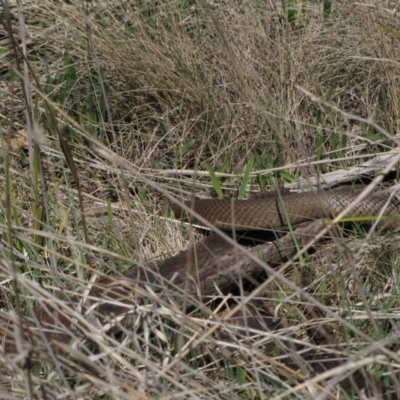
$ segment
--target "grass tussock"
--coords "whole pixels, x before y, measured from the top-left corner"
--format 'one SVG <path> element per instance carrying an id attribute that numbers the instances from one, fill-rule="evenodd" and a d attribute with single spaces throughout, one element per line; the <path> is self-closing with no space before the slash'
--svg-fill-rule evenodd
<path id="1" fill-rule="evenodd" d="M 399 256 L 396 235 L 367 234 L 356 227 L 350 235 L 314 249 L 272 276 L 257 276 L 258 289 L 241 281 L 237 290 L 201 300 L 186 287 L 173 290 L 163 281 L 128 280 L 123 273 L 177 253 L 199 239 L 202 234 L 169 217 L 167 196 L 195 194 L 248 197 L 250 192 L 355 165 L 398 146 L 400 111 L 400 25 L 396 2 L 369 0 L 363 3 L 319 1 L 145 1 L 106 0 L 95 2 L 32 0 L 20 5 L 13 1 L 0 0 L 0 196 L 0 310 L 2 343 L 0 349 L 0 398 L 134 399 L 157 398 L 258 399 L 365 398 L 399 392 L 398 365 Z M 369 382 L 360 393 L 352 381 L 345 389 L 336 384 L 356 371 Z M 127 308 L 119 320 L 111 310 L 122 304 Z M 330 332 L 331 342 L 325 340 L 321 327 Z M 98 290 L 95 286 L 107 276 L 109 280 Z M 120 290 L 118 299 L 111 295 L 112 287 Z M 101 289 L 101 303 L 92 294 Z"/>

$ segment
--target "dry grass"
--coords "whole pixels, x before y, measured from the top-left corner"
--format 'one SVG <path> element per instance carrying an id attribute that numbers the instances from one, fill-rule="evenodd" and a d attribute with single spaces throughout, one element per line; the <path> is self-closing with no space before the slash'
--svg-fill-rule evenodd
<path id="1" fill-rule="evenodd" d="M 297 285 L 298 291 L 283 285 L 278 276 L 266 287 L 262 297 L 263 308 L 287 322 L 285 330 L 255 330 L 252 339 L 232 334 L 231 322 L 216 316 L 215 303 L 201 304 L 186 293 L 168 293 L 164 298 L 148 286 L 134 285 L 126 299 L 131 317 L 117 329 L 104 329 L 95 313 L 75 309 L 66 301 L 72 293 L 87 301 L 90 285 L 103 274 L 116 273 L 115 284 L 124 285 L 120 273 L 134 266 L 178 253 L 201 235 L 168 218 L 165 195 L 192 192 L 213 196 L 217 183 L 207 175 L 214 171 L 226 196 L 234 195 L 241 183 L 247 192 L 353 165 L 397 145 L 400 116 L 400 24 L 395 1 L 333 2 L 332 10 L 323 14 L 323 2 L 305 1 L 148 1 L 126 2 L 121 0 L 90 2 L 30 0 L 20 9 L 11 1 L 9 16 L 1 0 L 0 57 L 1 206 L 1 325 L 8 319 L 18 322 L 10 326 L 17 345 L 16 352 L 0 351 L 1 399 L 33 398 L 110 399 L 155 398 L 187 399 L 332 398 L 322 388 L 334 390 L 335 379 L 346 373 L 342 367 L 332 372 L 329 383 L 321 383 L 304 369 L 298 372 L 285 365 L 279 350 L 284 332 L 291 331 L 289 342 L 304 341 L 306 349 L 316 346 L 306 333 L 315 325 L 332 323 L 341 352 L 324 343 L 319 351 L 346 356 L 348 371 L 362 363 L 364 370 L 382 379 L 384 388 L 400 388 L 394 371 L 398 370 L 399 267 L 398 236 L 363 235 L 336 241 L 281 273 Z M 30 343 L 26 339 L 27 327 L 41 326 L 32 313 L 33 305 L 57 304 L 62 313 L 73 315 L 81 330 L 72 331 L 73 343 L 50 342 L 41 334 Z M 322 303 L 320 319 L 307 320 L 304 292 Z M 377 130 L 346 114 L 373 120 L 393 139 L 384 138 Z M 341 113 L 311 100 L 298 86 L 340 109 Z M 15 50 L 26 46 L 29 71 L 24 72 L 24 58 Z M 197 305 L 187 315 L 182 311 L 187 300 Z M 246 167 L 252 171 L 254 178 L 245 178 Z M 272 355 L 264 352 L 268 345 L 273 347 Z M 62 136 L 68 147 L 59 143 Z"/>

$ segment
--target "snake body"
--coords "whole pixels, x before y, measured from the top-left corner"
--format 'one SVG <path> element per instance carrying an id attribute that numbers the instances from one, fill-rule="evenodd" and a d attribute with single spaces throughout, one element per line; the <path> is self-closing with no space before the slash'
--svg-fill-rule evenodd
<path id="1" fill-rule="evenodd" d="M 197 214 L 218 228 L 224 230 L 274 229 L 311 220 L 323 218 L 334 218 L 350 204 L 355 201 L 362 189 L 357 189 L 353 191 L 348 187 L 342 187 L 338 189 L 323 190 L 301 193 L 281 193 L 277 192 L 273 195 L 261 196 L 249 200 L 227 199 L 193 199 L 184 203 Z M 347 217 L 356 217 L 399 216 L 398 206 L 393 200 L 389 200 L 388 192 L 381 191 L 369 195 L 366 199 L 359 201 Z M 183 210 L 175 204 L 171 207 L 176 215 L 182 215 Z"/>

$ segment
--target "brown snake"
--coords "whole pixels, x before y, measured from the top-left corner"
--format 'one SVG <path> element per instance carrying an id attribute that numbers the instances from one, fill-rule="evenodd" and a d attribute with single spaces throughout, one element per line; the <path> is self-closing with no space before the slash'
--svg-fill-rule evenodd
<path id="1" fill-rule="evenodd" d="M 105 276 L 95 282 L 90 292 L 90 299 L 97 299 L 99 320 L 109 325 L 110 317 L 126 318 L 129 308 L 137 309 L 136 296 L 134 302 L 132 293 L 136 293 L 139 283 L 156 291 L 160 297 L 169 293 L 189 295 L 194 298 L 199 294 L 204 298 L 215 293 L 216 285 L 219 293 L 229 293 L 244 276 L 252 276 L 260 273 L 260 266 L 245 257 L 241 258 L 223 238 L 215 234 L 205 238 L 194 246 L 172 257 L 156 262 L 150 262 L 143 268 L 132 268 L 124 273 L 124 278 Z M 348 186 L 337 189 L 303 193 L 293 193 L 283 190 L 263 193 L 250 200 L 206 200 L 194 199 L 185 203 L 198 214 L 221 229 L 271 229 L 302 222 L 306 220 L 334 217 L 357 198 L 362 189 L 357 188 L 353 193 Z M 267 310 L 262 310 L 261 304 L 254 299 L 241 309 L 229 316 L 222 316 L 230 330 L 227 335 L 223 329 L 215 333 L 217 338 L 225 341 L 243 337 L 249 328 L 260 331 L 279 332 L 279 341 L 265 341 L 251 357 L 263 357 L 263 353 L 271 360 L 277 349 L 284 357 L 278 371 L 291 371 L 298 376 L 303 376 L 294 371 L 307 367 L 308 374 L 316 375 L 340 368 L 346 361 L 346 356 L 340 358 L 342 347 L 337 343 L 333 329 L 329 324 L 320 325 L 314 322 L 308 324 L 307 333 L 313 342 L 313 348 L 292 336 L 293 331 L 289 329 L 285 318 L 281 320 Z M 74 307 L 67 307 L 60 312 L 57 304 L 50 302 L 36 305 L 34 312 L 37 320 L 56 328 L 44 330 L 36 340 L 40 343 L 45 333 L 48 343 L 65 345 L 60 349 L 67 349 L 66 345 L 76 340 L 76 330 L 71 328 L 71 321 L 75 321 Z M 399 214 L 396 202 L 389 199 L 388 192 L 380 191 L 357 203 L 350 215 L 354 217 L 386 215 L 395 217 Z M 381 381 L 368 371 L 356 369 L 338 379 L 343 391 L 351 393 L 369 389 L 372 381 L 373 393 L 381 394 L 387 389 Z M 253 254 L 269 263 L 278 264 L 295 254 L 297 249 L 290 234 L 281 237 L 279 247 L 271 243 L 253 247 Z M 0 333 L 4 330 L 5 345 L 8 352 L 17 352 L 11 321 L 2 319 L 0 314 Z M 324 318 L 325 313 L 307 303 L 304 315 L 309 322 L 316 318 Z M 299 227 L 296 231 L 298 244 L 308 243 L 310 231 L 304 232 Z M 81 307 L 81 296 L 73 296 L 68 303 Z M 171 205 L 177 216 L 183 211 L 175 205 Z M 39 333 L 36 328 L 26 333 L 30 340 L 32 333 Z M 120 325 L 116 324 L 112 334 L 119 333 Z M 332 353 L 323 351 L 324 346 L 334 349 Z M 391 399 L 398 398 L 392 393 Z M 321 351 L 314 345 L 321 346 Z M 127 326 L 133 322 L 126 322 Z"/>
<path id="2" fill-rule="evenodd" d="M 226 199 L 199 199 L 195 198 L 184 203 L 199 215 L 218 228 L 224 230 L 237 229 L 235 230 L 264 229 L 273 229 L 303 222 L 309 220 L 324 218 L 334 218 L 350 204 L 354 201 L 363 189 L 358 187 L 353 191 L 347 185 L 336 189 L 314 191 L 313 192 L 296 193 L 285 191 L 261 194 L 250 200 Z M 378 215 L 395 217 L 400 214 L 398 206 L 394 200 L 390 200 L 387 191 L 380 191 L 370 195 L 365 199 L 359 202 L 347 216 L 354 217 L 378 217 Z M 171 206 L 176 216 L 182 215 L 183 211 L 178 205 L 172 204 Z"/>

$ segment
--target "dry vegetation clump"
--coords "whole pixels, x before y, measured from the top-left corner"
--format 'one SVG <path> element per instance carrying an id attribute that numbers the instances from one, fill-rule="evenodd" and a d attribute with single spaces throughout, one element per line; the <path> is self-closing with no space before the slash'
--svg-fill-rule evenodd
<path id="1" fill-rule="evenodd" d="M 1 158 L 0 249 L 0 335 L 0 398 L 130 399 L 134 398 L 209 399 L 369 398 L 376 394 L 389 399 L 392 391 L 400 391 L 398 345 L 399 276 L 397 238 L 355 229 L 347 237 L 333 240 L 329 251 L 325 244 L 280 269 L 274 277 L 261 274 L 228 294 L 215 289 L 215 296 L 203 299 L 176 283 L 173 291 L 165 279 L 156 280 L 144 266 L 175 254 L 202 237 L 199 232 L 170 217 L 166 199 L 170 194 L 237 195 L 247 197 L 250 192 L 355 165 L 398 146 L 400 111 L 400 18 L 395 1 L 369 0 L 365 3 L 293 0 L 276 2 L 220 0 L 101 1 L 93 2 L 31 0 L 20 6 L 16 1 L 0 0 L 0 154 Z M 367 382 L 361 392 L 353 380 Z M 262 281 L 263 290 L 249 294 Z"/>

